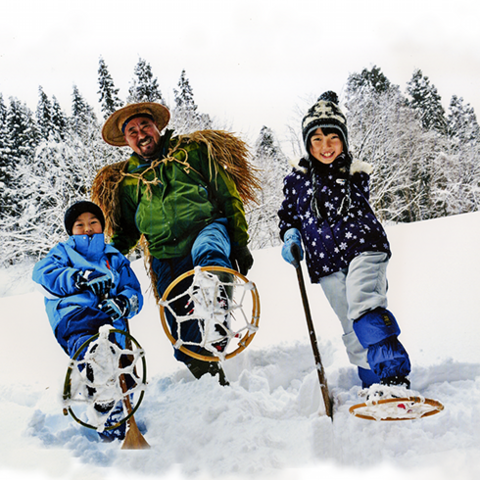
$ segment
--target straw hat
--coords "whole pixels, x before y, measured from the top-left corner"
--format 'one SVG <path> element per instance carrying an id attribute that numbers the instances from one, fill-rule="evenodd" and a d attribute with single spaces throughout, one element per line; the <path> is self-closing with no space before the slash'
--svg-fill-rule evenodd
<path id="1" fill-rule="evenodd" d="M 130 104 L 114 112 L 106 121 L 102 129 L 102 136 L 105 142 L 111 145 L 120 147 L 127 145 L 122 128 L 125 122 L 132 117 L 143 114 L 152 117 L 159 131 L 166 127 L 170 119 L 170 112 L 166 107 L 158 103 L 149 102 L 144 103 Z"/>

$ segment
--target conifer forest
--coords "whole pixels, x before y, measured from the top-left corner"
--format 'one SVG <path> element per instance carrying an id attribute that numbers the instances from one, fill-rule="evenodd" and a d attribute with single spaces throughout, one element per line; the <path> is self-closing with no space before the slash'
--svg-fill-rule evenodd
<path id="1" fill-rule="evenodd" d="M 385 223 L 412 222 L 477 211 L 480 204 L 480 130 L 474 110 L 461 96 L 453 95 L 446 111 L 441 97 L 430 79 L 418 68 L 403 88 L 390 82 L 378 66 L 349 75 L 345 82 L 342 107 L 348 119 L 350 149 L 354 159 L 366 161 L 375 167 L 371 179 L 371 204 L 379 219 Z M 140 58 L 134 69 L 127 97 L 121 98 L 104 60 L 100 57 L 98 69 L 98 96 L 100 119 L 75 85 L 72 93 L 71 114 L 64 113 L 54 95 L 50 99 L 39 85 L 37 110 L 32 111 L 20 100 L 13 98 L 5 99 L 0 91 L 0 227 L 1 263 L 6 266 L 26 260 L 35 261 L 46 254 L 56 243 L 65 239 L 63 216 L 67 207 L 76 200 L 89 197 L 90 186 L 98 170 L 105 165 L 125 159 L 130 151 L 109 146 L 100 138 L 103 121 L 118 108 L 131 102 L 154 101 L 166 104 L 159 83 L 147 61 Z M 282 200 L 283 179 L 291 168 L 290 162 L 296 162 L 304 153 L 300 127 L 301 115 L 295 125 L 289 125 L 289 138 L 280 142 L 275 131 L 264 125 L 255 140 L 243 139 L 250 143 L 252 162 L 257 169 L 262 189 L 258 194 L 258 202 L 246 206 L 252 250 L 279 245 L 277 212 Z M 182 71 L 177 86 L 173 91 L 174 105 L 166 105 L 173 115 L 169 126 L 177 135 L 208 128 L 225 129 L 206 113 L 199 112 L 186 71 Z M 285 154 L 281 146 L 287 142 L 290 154 Z"/>

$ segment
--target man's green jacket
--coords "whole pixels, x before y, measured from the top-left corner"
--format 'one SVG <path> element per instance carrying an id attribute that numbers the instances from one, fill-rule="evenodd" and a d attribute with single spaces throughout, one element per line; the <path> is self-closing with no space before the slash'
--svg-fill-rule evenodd
<path id="1" fill-rule="evenodd" d="M 204 144 L 193 142 L 180 143 L 177 137 L 170 138 L 171 131 L 162 138 L 163 150 L 159 160 L 146 160 L 134 153 L 129 159 L 124 178 L 119 186 L 119 193 L 121 213 L 119 224 L 111 240 L 116 248 L 126 255 L 135 245 L 143 233 L 148 241 L 150 254 L 159 259 L 182 257 L 188 254 L 197 235 L 207 225 L 220 218 L 226 218 L 229 235 L 233 246 L 246 246 L 248 242 L 247 226 L 243 204 L 233 180 L 214 160 L 208 158 L 207 148 Z"/>

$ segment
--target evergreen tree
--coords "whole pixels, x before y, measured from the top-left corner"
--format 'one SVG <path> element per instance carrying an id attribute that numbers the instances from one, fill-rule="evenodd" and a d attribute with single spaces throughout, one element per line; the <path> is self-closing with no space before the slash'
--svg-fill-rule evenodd
<path id="1" fill-rule="evenodd" d="M 38 138 L 35 121 L 32 113 L 28 107 L 15 98 L 11 98 L 5 121 L 7 134 L 6 137 L 6 147 L 11 158 L 18 158 L 22 157 L 29 158 L 33 157 L 33 150 L 38 142 Z"/>
<path id="2" fill-rule="evenodd" d="M 192 114 L 196 114 L 197 106 L 194 100 L 193 90 L 186 75 L 185 70 L 182 70 L 181 76 L 178 83 L 179 90 L 174 89 L 175 107 L 180 110 L 184 110 L 188 111 Z"/>
<path id="3" fill-rule="evenodd" d="M 445 135 L 447 129 L 445 115 L 445 111 L 441 103 L 441 98 L 437 91 L 436 87 L 431 83 L 428 77 L 424 76 L 421 70 L 417 68 L 414 72 L 411 79 L 407 84 L 407 92 L 411 98 L 407 104 L 419 114 L 423 127 L 428 130 L 433 130 Z"/>
<path id="4" fill-rule="evenodd" d="M 54 130 L 53 125 L 53 111 L 52 104 L 40 85 L 39 90 L 39 100 L 37 106 L 36 114 L 37 124 L 39 139 L 44 140 L 44 141 L 48 140 L 50 135 L 53 135 Z"/>
<path id="5" fill-rule="evenodd" d="M 201 114 L 197 112 L 198 108 L 194 100 L 193 90 L 184 70 L 183 69 L 178 84 L 179 89 L 174 89 L 175 108 L 172 112 L 172 118 L 170 124 L 173 127 L 177 134 L 182 134 L 189 133 L 193 131 L 211 128 L 212 122 L 208 114 Z"/>
<path id="6" fill-rule="evenodd" d="M 151 102 L 157 102 L 164 103 L 158 84 L 157 78 L 154 78 L 151 67 L 145 60 L 140 58 L 134 70 L 134 74 L 129 91 L 129 95 L 127 99 L 128 103 Z"/>
<path id="7" fill-rule="evenodd" d="M 102 111 L 106 120 L 113 112 L 122 107 L 123 103 L 118 96 L 119 89 L 115 88 L 113 80 L 102 57 L 101 56 L 99 62 L 98 77 L 99 89 L 98 93 L 100 96 L 101 111 Z"/>
<path id="8" fill-rule="evenodd" d="M 457 214 L 478 210 L 480 206 L 480 165 L 478 161 L 480 154 L 480 130 L 474 110 L 469 104 L 465 104 L 463 98 L 454 95 L 451 100 L 447 120 L 450 151 L 444 155 L 442 168 L 447 170 L 448 180 L 442 192 L 447 204 L 446 215 Z"/>
<path id="9" fill-rule="evenodd" d="M 383 73 L 379 67 L 373 66 L 371 70 L 363 69 L 360 74 L 354 73 L 349 76 L 347 87 L 347 94 L 354 92 L 357 93 L 362 90 L 366 90 L 371 93 L 375 93 L 380 94 L 385 93 L 390 90 L 393 86 L 386 76 Z"/>
<path id="10" fill-rule="evenodd" d="M 33 115 L 26 105 L 14 98 L 10 98 L 10 103 L 6 112 L 2 128 L 3 132 L 2 139 L 2 177 L 0 181 L 3 185 L 1 201 L 2 201 L 1 215 L 2 219 L 17 215 L 19 211 L 19 199 L 16 190 L 16 168 L 20 161 L 30 162 L 33 157 L 33 153 L 37 142 L 37 134 L 35 122 Z M 4 106 L 2 109 L 5 112 Z"/>
<path id="11" fill-rule="evenodd" d="M 8 160 L 7 139 L 7 125 L 6 121 L 7 115 L 7 108 L 3 100 L 3 95 L 0 93 L 0 219 L 5 213 L 6 207 L 8 200 L 6 192 L 8 184 L 11 176 L 10 171 L 10 165 Z"/>
<path id="12" fill-rule="evenodd" d="M 447 120 L 447 129 L 449 137 L 456 139 L 460 142 L 465 143 L 477 143 L 480 139 L 480 128 L 473 108 L 468 104 L 465 105 L 463 98 L 453 95 L 450 102 Z"/>
<path id="13" fill-rule="evenodd" d="M 73 132 L 78 135 L 83 136 L 88 135 L 91 130 L 96 127 L 96 117 L 92 107 L 88 104 L 79 91 L 77 86 L 74 84 L 72 96 L 72 116 L 70 120 L 70 125 Z"/>
<path id="14" fill-rule="evenodd" d="M 52 117 L 53 137 L 55 140 L 60 141 L 64 140 L 67 133 L 68 127 L 68 123 L 67 119 L 60 106 L 55 96 L 52 96 Z"/>
<path id="15" fill-rule="evenodd" d="M 273 132 L 270 128 L 263 126 L 255 145 L 255 150 L 252 163 L 258 170 L 258 175 L 262 189 L 258 195 L 258 205 L 250 205 L 250 210 L 246 212 L 252 248 L 259 249 L 281 244 L 278 232 L 278 218 L 277 213 L 281 205 L 283 194 L 283 181 L 289 169 L 287 161 Z"/>

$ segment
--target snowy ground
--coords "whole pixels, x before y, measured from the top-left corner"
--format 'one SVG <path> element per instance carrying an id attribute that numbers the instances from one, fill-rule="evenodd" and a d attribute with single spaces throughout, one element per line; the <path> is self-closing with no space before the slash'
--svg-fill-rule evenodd
<path id="1" fill-rule="evenodd" d="M 412 422 L 372 422 L 352 417 L 347 409 L 360 401 L 357 395 L 360 388 L 354 368 L 349 365 L 340 337 L 340 327 L 318 286 L 307 285 L 322 358 L 335 401 L 333 422 L 320 414 L 323 409 L 294 268 L 283 262 L 278 248 L 255 252 L 255 265 L 249 275 L 259 288 L 261 299 L 260 330 L 251 345 L 241 354 L 226 362 L 225 369 L 232 386 L 223 389 L 211 377 L 195 381 L 187 370 L 173 360 L 170 343 L 163 332 L 141 261 L 133 264 L 146 293 L 146 307 L 130 324 L 132 332 L 146 350 L 149 378 L 145 399 L 136 417 L 149 428 L 145 436 L 152 448 L 146 451 L 121 451 L 118 444 L 99 444 L 95 432 L 79 426 L 71 418 L 63 416 L 60 398 L 68 359 L 54 340 L 45 314 L 41 295 L 32 290 L 28 270 L 0 271 L 2 346 L 0 353 L 0 478 L 148 479 L 208 478 L 349 479 L 445 478 L 480 479 L 480 419 L 477 408 L 480 403 L 480 322 L 478 309 L 480 258 L 478 243 L 480 236 L 480 213 L 476 213 L 408 225 L 394 225 L 387 229 L 394 254 L 389 268 L 390 306 L 402 328 L 401 338 L 413 361 L 412 388 L 443 403 L 446 409 L 438 415 Z"/>

